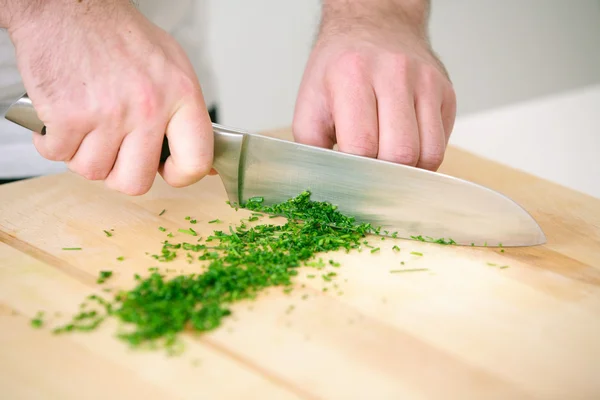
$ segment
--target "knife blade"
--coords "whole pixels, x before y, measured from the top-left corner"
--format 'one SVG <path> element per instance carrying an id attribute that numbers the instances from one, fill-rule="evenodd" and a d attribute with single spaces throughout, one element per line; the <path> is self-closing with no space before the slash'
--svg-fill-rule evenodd
<path id="1" fill-rule="evenodd" d="M 354 218 L 360 223 L 368 223 L 381 228 L 381 234 L 390 235 L 396 233 L 399 238 L 429 237 L 433 239 L 450 239 L 458 245 L 491 246 L 531 246 L 545 243 L 546 239 L 541 227 L 527 211 L 509 197 L 483 186 L 451 176 L 418 168 L 269 137 L 219 125 L 213 124 L 215 142 L 213 168 L 218 172 L 231 203 L 242 204 L 254 197 L 262 197 L 266 206 L 286 201 L 305 191 L 310 191 L 312 200 L 329 202 L 336 205 L 339 211 Z M 38 119 L 29 97 L 24 94 L 6 110 L 5 118 L 33 131 L 44 133 L 44 123 Z M 168 142 L 165 136 L 161 158 L 163 162 L 169 155 Z"/>

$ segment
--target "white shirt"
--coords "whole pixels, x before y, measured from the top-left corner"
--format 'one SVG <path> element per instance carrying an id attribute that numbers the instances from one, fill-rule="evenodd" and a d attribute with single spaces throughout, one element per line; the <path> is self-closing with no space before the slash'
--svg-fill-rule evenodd
<path id="1" fill-rule="evenodd" d="M 150 20 L 169 33 L 176 39 L 186 52 L 195 69 L 201 84 L 206 104 L 210 107 L 216 103 L 216 96 L 213 84 L 213 77 L 209 67 L 205 62 L 203 51 L 204 45 L 202 31 L 204 24 L 199 20 L 205 14 L 202 9 L 204 5 L 202 1 L 194 0 L 138 0 L 138 9 Z M 0 114 L 0 179 L 20 178 L 51 174 L 66 171 L 65 163 L 46 160 L 38 153 L 32 143 L 32 132 L 6 120 Z M 14 48 L 6 32 L 0 30 L 0 94 L 2 98 L 16 100 L 24 91 L 20 76 L 16 66 Z"/>

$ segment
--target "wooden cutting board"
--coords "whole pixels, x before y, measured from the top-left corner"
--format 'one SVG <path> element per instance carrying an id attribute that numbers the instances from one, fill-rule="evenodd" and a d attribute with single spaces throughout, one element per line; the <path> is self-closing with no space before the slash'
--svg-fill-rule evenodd
<path id="1" fill-rule="evenodd" d="M 158 226 L 172 230 L 189 225 L 184 216 L 192 216 L 199 222 L 193 227 L 202 236 L 236 223 L 250 213 L 229 208 L 219 177 L 210 177 L 191 187 L 174 190 L 159 178 L 149 194 L 133 198 L 106 190 L 99 182 L 89 182 L 72 174 L 61 174 L 0 186 L 0 392 L 5 399 L 201 399 L 530 399 L 600 399 L 600 201 L 455 149 L 449 150 L 441 172 L 477 182 L 509 195 L 534 215 L 548 236 L 548 244 L 539 247 L 498 249 L 443 246 L 411 241 L 370 239 L 382 248 L 379 253 L 359 252 L 334 254 L 339 263 L 336 289 L 322 280 L 306 278 L 315 271 L 305 267 L 297 278 L 298 288 L 288 295 L 273 287 L 255 301 L 239 303 L 221 328 L 202 336 L 184 335 L 185 353 L 173 358 L 160 351 L 134 351 L 114 337 L 116 324 L 109 322 L 94 332 L 54 336 L 49 329 L 77 311 L 80 303 L 90 293 L 102 293 L 95 282 L 100 270 L 115 271 L 107 286 L 125 289 L 132 286 L 134 273 L 147 274 L 147 268 L 156 264 L 146 253 L 157 253 L 165 236 Z M 29 322 L 40 309 L 46 312 L 46 327 L 34 330 Z M 199 266 L 179 260 L 172 267 L 192 273 Z M 424 268 L 428 271 L 390 274 L 390 270 L 402 268 Z M 217 227 L 207 222 L 217 217 L 224 222 Z M 63 247 L 81 247 L 81 251 L 64 251 Z M 290 137 L 287 130 L 274 135 Z M 399 253 L 392 251 L 394 244 L 402 248 Z M 109 238 L 104 230 L 115 229 Z"/>

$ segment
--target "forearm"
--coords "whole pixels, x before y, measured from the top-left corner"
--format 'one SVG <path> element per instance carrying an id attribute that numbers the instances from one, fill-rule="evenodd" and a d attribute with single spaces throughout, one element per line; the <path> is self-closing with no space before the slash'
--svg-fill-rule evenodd
<path id="1" fill-rule="evenodd" d="M 23 19 L 27 15 L 39 8 L 43 6 L 43 0 L 0 0 L 0 28 L 9 29 L 18 21 Z"/>
<path id="2" fill-rule="evenodd" d="M 116 5 L 130 4 L 130 0 L 0 0 L 0 28 L 4 28 L 12 31 L 16 29 L 20 26 L 36 19 L 47 13 L 54 13 L 65 16 L 69 14 L 96 12 L 110 14 Z"/>
<path id="3" fill-rule="evenodd" d="M 322 15 L 321 30 L 344 30 L 348 28 L 366 26 L 373 26 L 392 29 L 405 28 L 410 30 L 421 36 L 426 36 L 427 23 L 429 18 L 430 0 L 322 0 Z"/>

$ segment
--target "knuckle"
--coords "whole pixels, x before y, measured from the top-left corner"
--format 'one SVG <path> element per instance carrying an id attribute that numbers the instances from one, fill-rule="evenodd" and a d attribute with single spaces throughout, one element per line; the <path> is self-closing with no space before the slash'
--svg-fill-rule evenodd
<path id="1" fill-rule="evenodd" d="M 421 77 L 421 83 L 425 89 L 432 89 L 436 87 L 436 86 L 440 86 L 442 81 L 442 77 L 440 73 L 435 68 L 427 66 L 428 67 L 424 67 L 420 73 Z"/>
<path id="2" fill-rule="evenodd" d="M 196 80 L 187 74 L 182 72 L 179 77 L 179 89 L 184 97 L 190 97 L 198 93 L 199 93 L 199 86 Z"/>
<path id="3" fill-rule="evenodd" d="M 150 189 L 152 185 L 152 182 L 145 182 L 130 180 L 106 180 L 105 184 L 108 188 L 122 193 L 129 196 L 140 196 L 146 194 Z"/>
<path id="4" fill-rule="evenodd" d="M 177 166 L 168 173 L 163 175 L 164 179 L 170 186 L 179 188 L 190 185 L 200 180 L 209 174 L 212 169 L 212 160 L 204 157 L 203 157 L 192 163 L 178 163 Z"/>
<path id="5" fill-rule="evenodd" d="M 387 59 L 387 64 L 389 68 L 391 68 L 392 73 L 396 75 L 406 75 L 409 70 L 411 66 L 411 61 L 410 57 L 402 53 L 396 53 L 388 56 Z"/>
<path id="6" fill-rule="evenodd" d="M 402 145 L 394 148 L 390 153 L 390 161 L 406 165 L 415 166 L 419 160 L 419 153 L 416 147 L 411 146 L 407 145 Z"/>
<path id="7" fill-rule="evenodd" d="M 334 64 L 335 68 L 340 72 L 345 74 L 351 77 L 358 78 L 362 78 L 365 74 L 366 69 L 367 71 L 367 60 L 365 56 L 358 52 L 352 51 L 350 52 L 346 52 L 339 56 L 337 60 Z"/>
<path id="8" fill-rule="evenodd" d="M 62 144 L 57 141 L 51 141 L 45 140 L 43 144 L 36 144 L 35 146 L 40 155 L 44 158 L 51 161 L 67 161 L 71 155 L 71 151 L 66 146 Z"/>
<path id="9" fill-rule="evenodd" d="M 199 179 L 207 175 L 210 171 L 212 167 L 212 163 L 210 159 L 203 157 L 193 163 L 185 164 L 180 167 L 181 175 L 191 180 Z"/>
<path id="10" fill-rule="evenodd" d="M 105 121 L 112 126 L 119 127 L 123 125 L 124 118 L 125 108 L 116 102 L 111 101 L 106 103 L 105 107 L 102 113 L 104 121 Z"/>
<path id="11" fill-rule="evenodd" d="M 123 187 L 120 191 L 125 194 L 131 196 L 140 196 L 145 194 L 150 190 L 151 186 L 151 185 L 130 184 L 123 186 Z"/>
<path id="12" fill-rule="evenodd" d="M 433 170 L 437 170 L 442 163 L 444 159 L 445 153 L 443 146 L 434 146 L 429 149 L 425 150 L 420 158 L 419 162 L 419 166 L 425 169 Z"/>
<path id="13" fill-rule="evenodd" d="M 141 83 L 139 89 L 138 108 L 143 118 L 147 120 L 152 118 L 156 114 L 159 109 L 159 94 L 157 89 L 155 85 L 149 81 Z"/>
<path id="14" fill-rule="evenodd" d="M 88 161 L 82 165 L 76 164 L 70 164 L 69 168 L 86 179 L 94 181 L 99 180 L 105 180 L 109 173 L 109 169 L 104 166 L 92 161 Z"/>
<path id="15" fill-rule="evenodd" d="M 360 156 L 369 157 L 377 157 L 378 153 L 378 147 L 377 132 L 372 134 L 364 134 L 356 136 L 351 142 L 345 144 L 340 144 L 340 150 L 349 153 Z"/>

